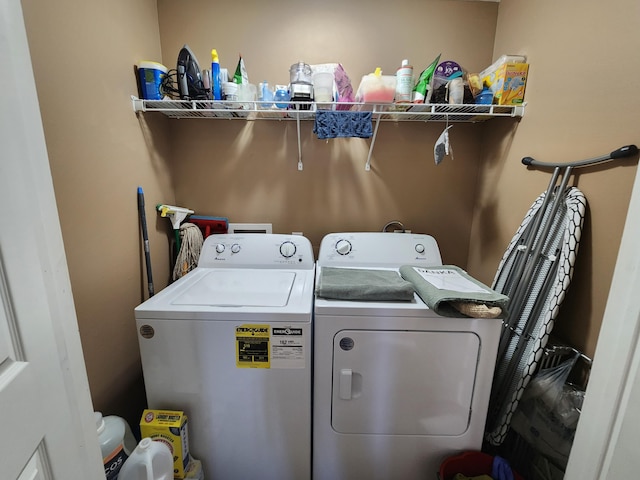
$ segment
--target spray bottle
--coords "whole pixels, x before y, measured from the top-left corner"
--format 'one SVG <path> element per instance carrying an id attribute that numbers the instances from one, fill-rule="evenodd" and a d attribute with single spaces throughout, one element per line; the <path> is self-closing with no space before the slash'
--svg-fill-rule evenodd
<path id="1" fill-rule="evenodd" d="M 179 231 L 181 222 L 190 214 L 194 213 L 194 211 L 187 208 L 164 204 L 156 204 L 156 210 L 161 213 L 161 217 L 168 217 L 171 221 L 175 236 L 176 242 L 176 253 L 180 248 L 180 236 Z"/>
<path id="2" fill-rule="evenodd" d="M 220 66 L 218 54 L 216 49 L 211 49 L 211 55 L 212 59 L 211 61 L 212 91 L 214 100 L 221 100 L 222 98 L 221 84 L 220 73 Z"/>

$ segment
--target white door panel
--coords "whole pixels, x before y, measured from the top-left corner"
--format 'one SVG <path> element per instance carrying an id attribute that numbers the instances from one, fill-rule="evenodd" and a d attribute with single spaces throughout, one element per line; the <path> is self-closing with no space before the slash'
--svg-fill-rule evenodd
<path id="1" fill-rule="evenodd" d="M 3 208 L 0 230 L 0 408 L 3 432 L 0 436 L 0 477 L 4 480 L 34 480 L 101 479 L 104 475 L 84 364 L 48 161 L 20 1 L 6 0 L 0 2 L 0 64 L 4 65 L 0 79 L 0 90 L 6 93 L 0 113 L 0 143 L 2 150 L 0 161 L 0 204 Z"/>
<path id="2" fill-rule="evenodd" d="M 40 451 L 36 451 L 29 461 L 25 467 L 23 471 L 17 480 L 44 480 L 48 477 L 44 469 L 44 463 L 42 462 L 41 453 Z"/>

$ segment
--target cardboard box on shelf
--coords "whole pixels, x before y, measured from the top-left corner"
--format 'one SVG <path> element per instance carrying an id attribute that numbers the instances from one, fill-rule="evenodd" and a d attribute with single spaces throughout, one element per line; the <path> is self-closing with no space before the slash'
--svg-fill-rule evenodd
<path id="1" fill-rule="evenodd" d="M 188 420 L 187 415 L 180 411 L 146 409 L 143 413 L 140 422 L 141 437 L 144 438 L 148 437 L 154 440 L 163 442 L 169 447 L 174 459 L 174 478 L 179 479 L 184 479 L 190 460 L 188 440 L 188 432 L 187 428 Z"/>
<path id="2" fill-rule="evenodd" d="M 500 105 L 519 105 L 524 103 L 524 98 L 529 66 L 529 63 L 504 63 L 495 70 L 483 76 L 482 80 L 484 84 L 491 88 L 496 102 Z"/>

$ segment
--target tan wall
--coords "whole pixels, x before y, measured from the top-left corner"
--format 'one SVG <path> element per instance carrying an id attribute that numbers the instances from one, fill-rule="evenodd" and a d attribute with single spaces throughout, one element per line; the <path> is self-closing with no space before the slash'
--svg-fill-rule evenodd
<path id="1" fill-rule="evenodd" d="M 144 397 L 133 309 L 147 294 L 136 198 L 137 186 L 145 190 L 154 278 L 158 288 L 166 286 L 168 277 L 167 220 L 158 221 L 153 206 L 159 202 L 174 201 L 174 191 L 166 164 L 167 143 L 162 119 L 136 119 L 129 97 L 136 93 L 133 67 L 140 59 L 159 58 L 160 50 L 156 4 L 154 0 L 95 2 L 72 0 L 45 2 L 24 0 L 23 8 L 63 236 L 94 407 L 105 412 L 117 412 L 132 419 L 139 416 Z"/>
<path id="2" fill-rule="evenodd" d="M 302 231 L 317 245 L 325 232 L 343 230 L 378 230 L 389 220 L 402 220 L 411 230 L 431 233 L 439 240 L 445 262 L 466 266 L 471 273 L 490 283 L 502 253 L 529 205 L 548 182 L 547 172 L 527 171 L 518 161 L 526 154 L 545 160 L 588 158 L 634 141 L 639 68 L 633 61 L 639 40 L 629 33 L 639 10 L 632 0 L 600 3 L 505 0 L 501 3 L 453 1 L 330 1 L 310 4 L 297 1 L 217 3 L 199 0 L 148 0 L 99 2 L 22 0 L 66 250 L 95 408 L 124 415 L 134 424 L 144 401 L 132 308 L 147 296 L 135 193 L 139 184 L 145 188 L 156 291 L 167 284 L 169 224 L 154 213 L 155 203 L 172 203 L 196 209 L 197 213 L 228 216 L 232 221 L 272 222 L 277 232 Z M 418 73 L 439 53 L 471 70 L 481 69 L 503 52 L 528 54 L 532 65 L 526 116 L 520 122 L 499 118 L 482 125 L 457 125 L 450 131 L 455 158 L 435 167 L 432 147 L 444 124 L 382 124 L 369 173 L 364 171 L 369 140 L 354 139 L 319 141 L 311 132 L 311 123 L 302 123 L 304 171 L 298 172 L 295 123 L 170 120 L 154 115 L 134 116 L 128 96 L 137 93 L 131 66 L 142 60 L 161 60 L 172 68 L 182 43 L 188 43 L 206 69 L 211 48 L 218 48 L 223 66 L 234 70 L 239 51 L 244 56 L 251 81 L 287 82 L 289 65 L 300 60 L 310 63 L 341 61 L 356 86 L 361 76 L 379 66 L 392 74 L 403 58 L 409 58 Z M 605 303 L 635 170 L 635 162 L 623 162 L 621 167 L 584 172 L 577 180 L 591 204 L 575 279 L 557 329 L 588 353 L 593 348 Z M 624 95 L 608 93 L 611 77 Z M 606 72 L 602 83 L 598 68 Z"/>
<path id="3" fill-rule="evenodd" d="M 432 149 L 445 124 L 381 124 L 373 153 L 371 171 L 364 171 L 370 140 L 358 139 L 318 140 L 312 131 L 313 122 L 302 122 L 301 137 L 304 171 L 297 170 L 298 152 L 296 122 L 244 122 L 181 120 L 171 122 L 177 201 L 201 214 L 226 216 L 233 222 L 269 222 L 277 233 L 303 232 L 317 249 L 323 236 L 331 231 L 379 231 L 389 221 L 398 220 L 413 231 L 430 233 L 439 241 L 445 262 L 466 265 L 472 212 L 476 196 L 476 182 L 480 160 L 481 129 L 458 124 L 450 131 L 455 157 L 436 167 Z M 332 1 L 304 5 L 294 0 L 271 2 L 249 1 L 227 4 L 224 8 L 205 0 L 182 1 L 160 0 L 158 4 L 164 64 L 174 69 L 179 50 L 186 42 L 198 59 L 201 68 L 210 68 L 210 50 L 217 48 L 222 67 L 234 71 L 241 51 L 251 83 L 288 84 L 290 66 L 300 60 L 310 64 L 340 61 L 357 90 L 361 77 L 380 66 L 385 74 L 394 74 L 404 57 L 412 61 L 417 75 L 441 53 L 441 60 L 454 59 L 466 68 L 478 71 L 491 62 L 498 4 L 442 1 L 412 2 L 351 1 L 347 2 Z"/>
<path id="4" fill-rule="evenodd" d="M 503 53 L 525 53 L 532 65 L 526 95 L 528 106 L 514 136 L 504 135 L 500 128 L 488 130 L 486 159 L 481 172 L 481 193 L 475 215 L 469 269 L 486 280 L 491 280 L 504 250 L 533 200 L 546 189 L 551 176 L 550 170 L 529 170 L 519 161 L 527 155 L 546 162 L 562 162 L 598 157 L 626 144 L 638 144 L 638 121 L 640 113 L 639 80 L 640 64 L 636 61 L 640 40 L 633 32 L 640 13 L 640 5 L 635 0 L 619 0 L 608 2 L 502 0 L 500 4 L 494 58 Z M 607 298 L 638 160 L 634 158 L 600 166 L 576 170 L 570 184 L 577 185 L 584 193 L 589 204 L 573 280 L 553 332 L 589 355 L 593 355 Z"/>

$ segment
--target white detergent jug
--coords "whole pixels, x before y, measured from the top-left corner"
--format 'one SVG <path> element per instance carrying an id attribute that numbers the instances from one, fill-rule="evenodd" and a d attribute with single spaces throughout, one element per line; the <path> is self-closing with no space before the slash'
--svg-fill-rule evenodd
<path id="1" fill-rule="evenodd" d="M 104 464 L 106 480 L 117 480 L 119 472 L 127 458 L 132 453 L 136 446 L 137 442 L 132 433 L 128 424 L 123 418 L 111 415 L 104 417 L 101 412 L 94 412 L 96 426 Z"/>
<path id="2" fill-rule="evenodd" d="M 143 438 L 121 468 L 118 476 L 118 480 L 173 480 L 173 456 L 168 446 L 162 442 L 153 440 L 148 438 Z"/>

